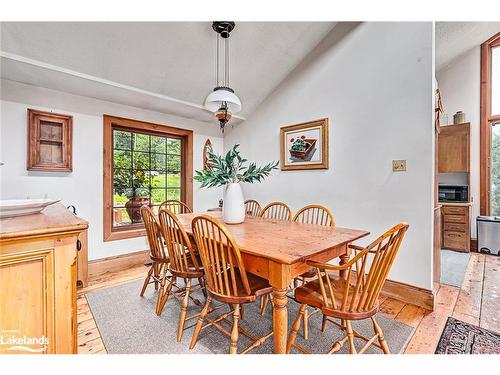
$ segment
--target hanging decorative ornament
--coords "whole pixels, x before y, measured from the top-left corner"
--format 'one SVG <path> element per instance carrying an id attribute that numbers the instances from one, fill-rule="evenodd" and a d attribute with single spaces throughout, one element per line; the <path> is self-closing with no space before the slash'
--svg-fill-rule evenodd
<path id="1" fill-rule="evenodd" d="M 214 113 L 216 118 L 219 122 L 221 130 L 224 133 L 224 127 L 235 113 L 241 111 L 241 101 L 230 86 L 230 55 L 229 51 L 230 47 L 230 32 L 235 28 L 235 23 L 231 21 L 215 21 L 212 25 L 213 30 L 217 33 L 216 42 L 216 82 L 215 87 L 205 100 L 205 108 Z"/>

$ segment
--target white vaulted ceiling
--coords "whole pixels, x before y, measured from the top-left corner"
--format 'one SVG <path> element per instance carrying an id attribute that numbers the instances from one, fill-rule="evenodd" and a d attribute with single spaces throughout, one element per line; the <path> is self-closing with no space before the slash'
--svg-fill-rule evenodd
<path id="1" fill-rule="evenodd" d="M 215 34 L 211 27 L 211 22 L 159 22 L 153 23 L 131 22 L 109 22 L 95 23 L 55 22 L 27 23 L 1 23 L 1 78 L 159 111 L 204 121 L 213 121 L 212 115 L 202 108 L 204 99 L 214 85 L 215 63 Z M 237 22 L 235 30 L 231 34 L 231 85 L 242 100 L 243 108 L 238 115 L 243 118 L 249 115 L 323 38 L 334 27 L 336 23 L 308 22 Z"/>
<path id="2" fill-rule="evenodd" d="M 436 27 L 435 31 L 436 39 L 435 51 L 436 59 L 436 71 L 445 67 L 457 57 L 473 48 L 478 46 L 494 35 L 500 32 L 500 22 L 436 22 Z"/>

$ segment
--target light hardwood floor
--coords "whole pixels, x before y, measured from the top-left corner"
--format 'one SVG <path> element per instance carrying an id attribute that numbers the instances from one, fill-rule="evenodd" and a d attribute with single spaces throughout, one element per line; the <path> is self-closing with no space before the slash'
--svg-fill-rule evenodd
<path id="1" fill-rule="evenodd" d="M 433 354 L 448 316 L 495 331 L 500 333 L 500 321 L 498 313 L 500 306 L 500 257 L 472 253 L 463 284 L 461 288 L 444 285 L 436 285 L 437 293 L 435 310 L 431 312 L 420 307 L 402 302 L 391 298 L 381 296 L 381 313 L 387 317 L 408 324 L 416 329 L 404 353 L 412 353 Z M 144 277 L 147 270 L 145 266 L 140 265 L 117 272 L 105 273 L 89 278 L 89 287 L 79 290 L 77 303 L 78 311 L 78 354 L 105 354 L 106 350 L 104 346 L 84 294 L 91 290 L 108 287 Z"/>

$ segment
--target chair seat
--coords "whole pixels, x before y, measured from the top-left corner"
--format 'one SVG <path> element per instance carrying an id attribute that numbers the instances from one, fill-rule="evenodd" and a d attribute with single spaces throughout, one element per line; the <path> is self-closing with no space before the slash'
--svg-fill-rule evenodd
<path id="1" fill-rule="evenodd" d="M 301 274 L 299 277 L 306 278 L 313 278 L 317 276 L 317 273 L 315 269 L 313 268 L 311 268 L 311 269 Z"/>
<path id="2" fill-rule="evenodd" d="M 365 311 L 354 311 L 350 312 L 347 308 L 341 311 L 340 308 L 344 295 L 345 285 L 345 281 L 334 276 L 330 276 L 331 283 L 338 309 L 333 308 L 324 304 L 319 280 L 316 279 L 296 288 L 294 297 L 297 302 L 321 309 L 324 315 L 326 315 L 341 319 L 358 320 L 367 318 L 377 313 L 378 309 L 378 300 L 373 309 Z M 351 302 L 354 292 L 354 287 L 351 285 L 348 296 L 346 306 L 348 307 Z M 328 289 L 327 283 L 325 279 L 325 289 Z"/>
<path id="3" fill-rule="evenodd" d="M 256 275 L 246 272 L 247 277 L 250 289 L 250 295 L 246 295 L 246 292 L 244 287 L 240 280 L 241 280 L 238 269 L 235 272 L 239 275 L 235 275 L 238 297 L 234 296 L 230 297 L 220 295 L 214 292 L 207 288 L 209 293 L 217 300 L 221 302 L 238 304 L 243 303 L 253 302 L 259 297 L 263 295 L 268 294 L 272 292 L 272 287 L 267 280 L 260 277 Z M 231 280 L 231 271 L 228 271 L 228 279 Z"/>
<path id="4" fill-rule="evenodd" d="M 194 255 L 196 258 L 199 269 L 197 271 L 192 259 L 193 254 L 187 254 L 189 255 L 187 259 L 188 271 L 178 271 L 172 268 L 172 264 L 170 270 L 172 274 L 179 277 L 188 278 L 198 278 L 203 276 L 204 275 L 204 271 L 202 266 L 202 262 L 199 253 L 195 253 Z"/>

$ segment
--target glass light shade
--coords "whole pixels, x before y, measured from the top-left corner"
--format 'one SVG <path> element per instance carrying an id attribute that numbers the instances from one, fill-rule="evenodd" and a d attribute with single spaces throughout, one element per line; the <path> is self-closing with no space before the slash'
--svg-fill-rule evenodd
<path id="1" fill-rule="evenodd" d="M 227 104 L 228 111 L 234 114 L 241 110 L 241 102 L 239 98 L 232 92 L 225 88 L 218 88 L 209 94 L 205 100 L 205 108 L 212 112 L 217 112 L 224 102 Z"/>

